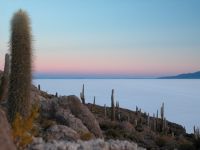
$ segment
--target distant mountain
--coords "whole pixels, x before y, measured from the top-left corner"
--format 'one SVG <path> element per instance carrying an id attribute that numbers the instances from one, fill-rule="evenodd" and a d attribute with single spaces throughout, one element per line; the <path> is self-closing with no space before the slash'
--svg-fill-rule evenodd
<path id="1" fill-rule="evenodd" d="M 158 79 L 200 79 L 200 71 L 192 73 L 190 73 L 180 74 L 176 76 L 173 76 L 161 77 Z"/>

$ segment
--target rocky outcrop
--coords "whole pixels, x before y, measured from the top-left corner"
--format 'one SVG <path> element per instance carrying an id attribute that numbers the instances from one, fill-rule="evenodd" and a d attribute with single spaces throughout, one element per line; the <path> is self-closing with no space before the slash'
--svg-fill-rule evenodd
<path id="1" fill-rule="evenodd" d="M 44 142 L 41 138 L 39 139 L 35 138 L 32 144 L 30 146 L 29 144 L 29 149 L 34 150 L 145 150 L 144 148 L 138 147 L 136 143 L 132 142 L 116 140 L 112 140 L 104 141 L 103 139 L 99 139 L 87 141 L 82 141 L 80 140 L 75 143 L 74 142 L 64 141 L 58 141 L 54 140 L 50 142 Z"/>
<path id="2" fill-rule="evenodd" d="M 81 103 L 78 97 L 74 96 L 66 96 L 64 97 L 54 98 L 46 100 L 42 100 L 40 101 L 41 107 L 41 115 L 46 118 L 51 119 L 53 119 L 57 121 L 57 123 L 65 125 L 73 129 L 74 130 L 79 133 L 86 133 L 90 132 L 95 135 L 94 136 L 99 138 L 103 138 L 103 137 L 99 124 L 94 116 L 89 110 L 86 106 Z"/>
<path id="3" fill-rule="evenodd" d="M 99 124 L 95 117 L 86 106 L 81 103 L 78 97 L 74 96 L 68 96 L 66 97 L 61 97 L 59 101 L 59 104 L 65 108 L 66 107 L 68 107 L 74 116 L 80 119 L 83 123 L 89 130 L 92 134 L 93 133 L 96 137 L 103 138 L 102 132 L 99 126 Z"/>
<path id="4" fill-rule="evenodd" d="M 10 126 L 8 122 L 5 114 L 4 112 L 0 107 L 0 149 L 3 150 L 16 150 L 16 148 L 12 140 L 11 135 Z"/>
<path id="5" fill-rule="evenodd" d="M 71 128 L 77 132 L 81 134 L 87 133 L 90 131 L 87 128 L 82 122 L 79 118 L 77 118 L 67 109 L 59 108 L 61 109 L 58 109 L 55 113 L 55 117 L 56 121 L 67 126 Z"/>

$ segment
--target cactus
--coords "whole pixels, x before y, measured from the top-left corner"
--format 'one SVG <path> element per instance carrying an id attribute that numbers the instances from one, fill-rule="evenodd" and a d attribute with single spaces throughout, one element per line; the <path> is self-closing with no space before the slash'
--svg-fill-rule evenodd
<path id="1" fill-rule="evenodd" d="M 115 119 L 115 108 L 114 95 L 114 89 L 112 89 L 111 100 L 111 120 L 114 121 Z"/>
<path id="2" fill-rule="evenodd" d="M 83 104 L 85 104 L 85 98 L 84 89 L 84 85 L 83 83 L 82 92 L 80 93 L 80 97 L 81 99 Z"/>
<path id="3" fill-rule="evenodd" d="M 164 103 L 162 103 L 161 110 L 161 120 L 164 120 Z"/>
<path id="4" fill-rule="evenodd" d="M 147 126 L 150 127 L 150 117 L 148 112 L 147 121 Z"/>
<path id="5" fill-rule="evenodd" d="M 156 131 L 156 120 L 154 112 L 153 115 L 153 130 Z"/>
<path id="6" fill-rule="evenodd" d="M 19 11 L 15 13 L 11 21 L 11 34 L 10 43 L 12 59 L 11 60 L 11 70 L 9 86 L 8 99 L 8 112 L 9 120 L 12 122 L 14 119 L 16 114 L 19 113 L 22 117 L 26 117 L 29 115 L 30 109 L 30 102 L 31 82 L 32 78 L 31 71 L 31 58 L 32 54 L 31 35 L 30 29 L 31 30 L 29 22 L 29 18 L 26 12 L 21 10 L 19 10 Z"/>
<path id="7" fill-rule="evenodd" d="M 93 103 L 94 107 L 96 104 L 95 99 L 96 99 L 94 95 Z"/>
<path id="8" fill-rule="evenodd" d="M 106 119 L 107 115 L 107 111 L 106 104 L 104 104 L 104 116 Z"/>
<path id="9" fill-rule="evenodd" d="M 6 54 L 5 57 L 4 71 L 2 79 L 2 82 L 0 88 L 0 101 L 7 100 L 8 94 L 9 81 L 10 67 L 10 58 L 9 54 Z"/>
<path id="10" fill-rule="evenodd" d="M 95 104 L 96 106 L 95 102 L 96 104 L 95 99 L 96 99 L 94 95 L 93 104 L 91 108 L 91 111 L 95 112 Z"/>
<path id="11" fill-rule="evenodd" d="M 58 97 L 58 93 L 56 91 L 55 96 L 56 97 Z"/>
<path id="12" fill-rule="evenodd" d="M 38 84 L 38 90 L 41 90 L 40 84 Z"/>

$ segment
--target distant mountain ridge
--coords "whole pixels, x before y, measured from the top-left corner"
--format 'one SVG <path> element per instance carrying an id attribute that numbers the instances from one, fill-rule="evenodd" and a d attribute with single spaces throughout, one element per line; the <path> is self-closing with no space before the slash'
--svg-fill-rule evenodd
<path id="1" fill-rule="evenodd" d="M 180 74 L 176 76 L 169 76 L 157 78 L 160 79 L 200 79 L 200 71 L 195 72 L 191 73 Z"/>

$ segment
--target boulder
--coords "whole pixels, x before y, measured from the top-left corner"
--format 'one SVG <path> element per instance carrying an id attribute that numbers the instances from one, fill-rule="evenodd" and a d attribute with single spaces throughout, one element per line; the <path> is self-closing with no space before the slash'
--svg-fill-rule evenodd
<path id="1" fill-rule="evenodd" d="M 45 118 L 50 119 L 57 120 L 55 121 L 59 124 L 65 125 L 71 128 L 77 132 L 82 134 L 91 132 L 94 136 L 99 138 L 103 138 L 103 135 L 98 122 L 94 116 L 86 106 L 81 103 L 78 97 L 74 96 L 65 96 L 63 97 L 55 97 L 47 100 L 43 99 L 40 100 L 41 110 L 41 116 Z"/>
<path id="2" fill-rule="evenodd" d="M 69 110 L 70 109 L 65 109 L 61 108 L 57 110 L 56 110 L 55 114 L 55 118 L 57 122 L 67 126 L 71 128 L 76 131 L 76 132 L 82 134 L 87 133 L 90 131 L 87 128 L 82 122 L 79 118 L 77 118 L 73 115 L 71 113 Z"/>
<path id="3" fill-rule="evenodd" d="M 72 129 L 66 126 L 62 125 L 54 125 L 52 126 L 47 130 L 46 137 L 48 141 L 51 140 L 61 140 L 76 141 L 79 139 L 80 139 L 80 137 L 78 133 Z"/>
<path id="4" fill-rule="evenodd" d="M 70 96 L 60 97 L 59 100 L 59 105 L 66 109 L 69 109 L 73 115 L 81 120 L 83 124 L 87 127 L 89 131 L 95 135 L 95 136 L 99 138 L 103 138 L 103 135 L 101 130 L 99 126 L 99 124 L 95 117 L 90 111 L 87 107 L 80 102 L 79 98 L 73 95 L 74 96 Z"/>
<path id="5" fill-rule="evenodd" d="M 11 135 L 10 126 L 8 122 L 5 114 L 4 112 L 0 107 L 0 149 L 3 150 L 16 150 L 16 148 L 11 137 Z"/>

